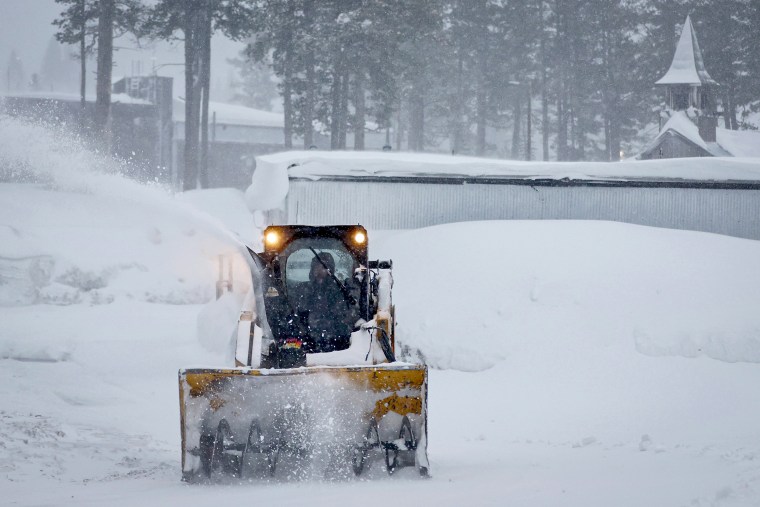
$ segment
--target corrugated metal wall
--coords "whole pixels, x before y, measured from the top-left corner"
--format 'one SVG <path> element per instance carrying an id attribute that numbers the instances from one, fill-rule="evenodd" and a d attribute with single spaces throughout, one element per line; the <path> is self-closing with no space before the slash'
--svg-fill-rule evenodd
<path id="1" fill-rule="evenodd" d="M 314 225 L 360 223 L 370 229 L 410 229 L 451 222 L 499 219 L 574 219 L 611 220 L 653 226 L 703 231 L 760 240 L 760 189 L 718 188 L 679 188 L 623 186 L 554 186 L 515 184 L 457 184 L 410 182 L 301 180 L 291 180 L 287 204 L 287 223 Z"/>

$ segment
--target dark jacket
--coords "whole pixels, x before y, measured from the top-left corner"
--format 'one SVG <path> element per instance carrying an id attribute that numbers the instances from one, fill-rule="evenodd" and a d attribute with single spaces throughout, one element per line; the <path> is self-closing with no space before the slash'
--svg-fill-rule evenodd
<path id="1" fill-rule="evenodd" d="M 330 277 L 320 281 L 316 280 L 311 282 L 305 296 L 305 305 L 309 312 L 308 322 L 310 334 L 317 345 L 317 349 L 327 349 L 331 350 L 347 348 L 351 332 L 350 313 L 346 301 L 339 287 Z"/>

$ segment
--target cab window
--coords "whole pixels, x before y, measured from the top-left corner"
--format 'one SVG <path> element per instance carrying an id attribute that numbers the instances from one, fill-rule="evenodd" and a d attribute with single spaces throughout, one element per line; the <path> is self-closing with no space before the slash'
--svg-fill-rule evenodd
<path id="1" fill-rule="evenodd" d="M 343 284 L 351 280 L 356 265 L 353 257 L 345 246 L 340 240 L 332 238 L 305 238 L 294 240 L 281 254 L 286 257 L 284 276 L 287 291 L 292 302 L 298 302 L 310 280 L 309 278 L 312 262 L 315 256 L 312 249 L 318 253 L 326 252 L 330 254 L 335 262 L 334 274 Z"/>

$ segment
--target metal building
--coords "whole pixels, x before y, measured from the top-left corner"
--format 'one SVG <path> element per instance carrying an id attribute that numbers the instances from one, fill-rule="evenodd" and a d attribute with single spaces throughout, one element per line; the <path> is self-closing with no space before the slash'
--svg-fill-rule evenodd
<path id="1" fill-rule="evenodd" d="M 360 223 L 372 230 L 408 229 L 462 221 L 540 219 L 565 220 L 610 220 L 650 226 L 701 231 L 760 240 L 760 159 L 713 158 L 709 159 L 675 159 L 647 162 L 624 162 L 613 164 L 530 163 L 521 165 L 483 159 L 468 159 L 461 165 L 454 165 L 442 156 L 427 155 L 419 161 L 404 159 L 405 154 L 385 155 L 361 155 L 324 153 L 316 155 L 285 153 L 271 156 L 272 166 L 288 173 L 289 182 L 283 210 L 268 215 L 271 222 L 315 225 Z M 579 168 L 588 169 L 584 175 Z"/>
<path id="2" fill-rule="evenodd" d="M 386 178 L 360 181 L 323 178 L 317 181 L 298 179 L 291 180 L 287 203 L 287 222 L 319 225 L 357 222 L 374 230 L 415 228 L 462 221 L 510 219 L 540 219 L 609 220 L 651 226 L 702 231 L 760 240 L 760 182 L 735 182 L 709 183 L 697 181 L 671 182 L 644 181 L 634 182 L 572 180 L 496 180 L 487 181 L 414 178 L 401 180 Z"/>

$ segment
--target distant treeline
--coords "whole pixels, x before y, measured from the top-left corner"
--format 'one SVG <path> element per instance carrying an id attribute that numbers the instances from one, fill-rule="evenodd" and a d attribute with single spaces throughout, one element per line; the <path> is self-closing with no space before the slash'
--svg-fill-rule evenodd
<path id="1" fill-rule="evenodd" d="M 726 128 L 742 128 L 747 106 L 760 101 L 760 3 L 756 0 L 156 0 L 55 0 L 70 7 L 58 21 L 64 42 L 80 43 L 83 51 L 90 50 L 97 39 L 99 14 L 109 4 L 114 11 L 110 18 L 115 27 L 146 37 L 184 39 L 188 130 L 185 156 L 203 166 L 204 102 L 208 100 L 211 35 L 217 31 L 248 43 L 244 56 L 248 63 L 269 66 L 277 77 L 285 113 L 285 144 L 311 146 L 316 130 L 330 135 L 332 148 L 363 149 L 364 128 L 391 129 L 391 145 L 412 150 L 441 150 L 482 155 L 567 160 L 617 160 L 645 127 L 657 123 L 664 96 L 653 84 L 669 67 L 684 18 L 691 14 L 710 75 L 721 85 L 717 93 Z M 535 137 L 527 153 L 526 124 L 529 118 Z M 493 130 L 512 132 L 509 140 L 494 141 Z M 347 133 L 354 133 L 353 146 L 347 146 Z M 82 13 L 84 21 L 76 19 L 76 12 Z"/>

